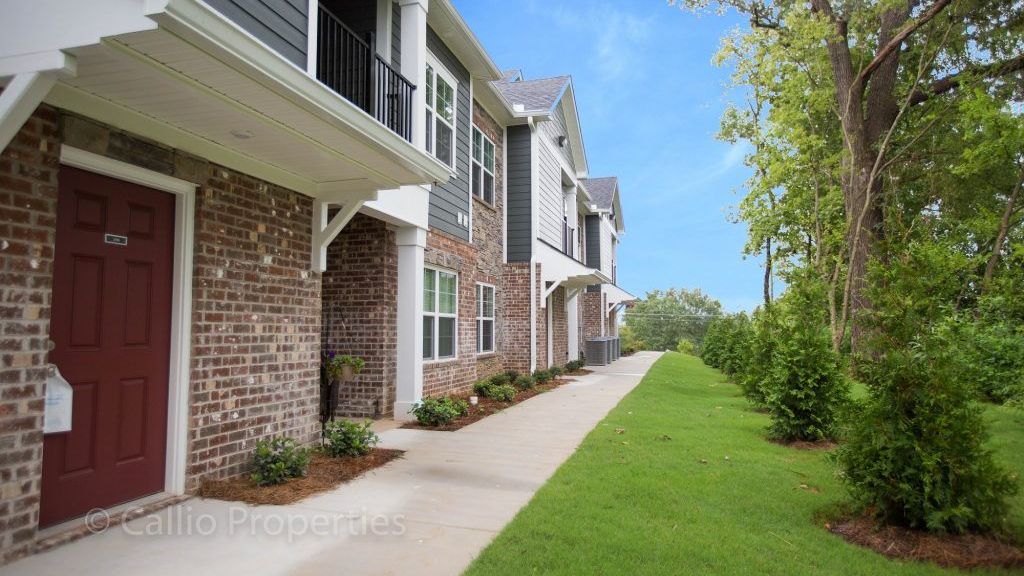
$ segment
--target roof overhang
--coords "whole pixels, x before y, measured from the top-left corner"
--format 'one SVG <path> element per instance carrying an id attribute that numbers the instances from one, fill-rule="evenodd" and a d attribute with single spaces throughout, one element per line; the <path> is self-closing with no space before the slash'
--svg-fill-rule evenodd
<path id="1" fill-rule="evenodd" d="M 589 172 L 581 126 L 578 115 L 573 84 L 571 77 L 566 89 L 563 93 L 560 99 L 560 103 L 565 106 L 565 116 L 567 125 L 567 129 L 570 133 L 570 137 L 575 140 L 575 144 L 572 148 L 574 164 L 575 164 L 578 178 L 586 178 Z"/>
<path id="2" fill-rule="evenodd" d="M 489 82 L 501 79 L 501 72 L 481 44 L 478 39 L 452 4 L 450 0 L 430 0 L 428 15 L 428 25 L 441 37 L 445 44 L 467 69 L 472 77 Z"/>
<path id="3" fill-rule="evenodd" d="M 636 301 L 637 298 L 623 289 L 612 283 L 602 284 L 601 290 L 607 299 L 609 305 L 615 305 L 624 304 Z"/>
<path id="4" fill-rule="evenodd" d="M 538 242 L 537 260 L 541 265 L 541 277 L 545 297 L 558 287 L 564 287 L 568 289 L 577 289 L 592 285 L 603 284 L 612 281 L 609 277 L 598 269 L 588 267 L 580 262 L 543 242 Z"/>
<path id="5" fill-rule="evenodd" d="M 199 0 L 137 3 L 140 15 L 156 25 L 105 37 L 100 42 L 66 50 L 77 59 L 77 76 L 60 80 L 45 100 L 49 103 L 317 198 L 325 186 L 334 192 L 389 189 L 448 180 L 451 170 L 395 133 Z"/>

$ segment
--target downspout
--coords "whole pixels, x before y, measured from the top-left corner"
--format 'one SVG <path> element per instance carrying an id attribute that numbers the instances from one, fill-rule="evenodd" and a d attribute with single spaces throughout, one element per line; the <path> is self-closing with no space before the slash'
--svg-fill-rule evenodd
<path id="1" fill-rule="evenodd" d="M 530 272 L 530 369 L 531 373 L 537 370 L 537 285 L 536 272 L 537 234 L 538 228 L 536 198 L 538 167 L 538 148 L 537 127 L 533 116 L 527 119 L 531 132 L 530 136 L 531 142 L 530 154 L 531 178 L 531 201 L 530 205 L 531 213 L 531 253 L 529 262 Z"/>

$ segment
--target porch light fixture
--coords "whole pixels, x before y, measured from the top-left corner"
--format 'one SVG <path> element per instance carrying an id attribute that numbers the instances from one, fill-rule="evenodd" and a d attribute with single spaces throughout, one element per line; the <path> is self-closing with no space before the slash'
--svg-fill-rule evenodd
<path id="1" fill-rule="evenodd" d="M 557 141 L 558 145 L 560 148 L 564 148 L 566 144 L 567 140 L 567 137 L 563 135 L 559 135 Z"/>

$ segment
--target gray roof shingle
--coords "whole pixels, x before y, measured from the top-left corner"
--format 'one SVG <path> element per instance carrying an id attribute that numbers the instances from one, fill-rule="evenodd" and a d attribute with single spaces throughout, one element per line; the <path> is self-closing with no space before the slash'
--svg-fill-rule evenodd
<path id="1" fill-rule="evenodd" d="M 570 81 L 570 76 L 561 76 L 550 78 L 531 80 L 522 80 L 522 75 L 519 70 L 505 72 L 504 79 L 492 82 L 510 104 L 514 106 L 518 104 L 523 106 L 525 111 L 552 111 Z"/>
<path id="2" fill-rule="evenodd" d="M 618 188 L 617 177 L 602 177 L 600 178 L 589 178 L 580 180 L 587 191 L 598 208 L 609 210 L 613 209 L 614 196 Z"/>

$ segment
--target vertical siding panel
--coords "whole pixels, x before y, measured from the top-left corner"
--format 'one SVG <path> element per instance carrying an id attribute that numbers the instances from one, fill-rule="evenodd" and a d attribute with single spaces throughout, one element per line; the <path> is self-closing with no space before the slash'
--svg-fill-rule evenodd
<path id="1" fill-rule="evenodd" d="M 531 137 L 530 129 L 527 125 L 508 126 L 507 133 L 507 166 L 507 234 L 508 238 L 507 257 L 509 262 L 526 262 L 530 260 L 532 248 L 531 227 L 532 214 Z"/>

